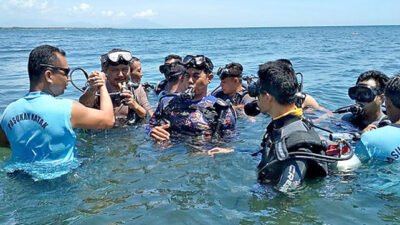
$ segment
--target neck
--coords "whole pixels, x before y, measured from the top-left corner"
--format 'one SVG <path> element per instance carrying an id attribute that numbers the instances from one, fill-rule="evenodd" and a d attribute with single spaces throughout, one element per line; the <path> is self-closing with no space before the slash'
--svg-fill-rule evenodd
<path id="1" fill-rule="evenodd" d="M 193 100 L 196 101 L 200 100 L 207 96 L 207 88 L 206 88 L 199 93 L 196 92 Z"/>
<path id="2" fill-rule="evenodd" d="M 50 94 L 48 88 L 49 87 L 45 87 L 44 83 L 40 83 L 35 85 L 30 84 L 30 87 L 29 92 L 36 92 L 40 91 L 41 92 L 45 92 Z"/>
<path id="3" fill-rule="evenodd" d="M 242 91 L 242 87 L 240 83 L 236 88 L 234 92 L 229 94 L 227 94 L 231 97 L 237 93 L 241 92 Z"/>
<path id="4" fill-rule="evenodd" d="M 296 106 L 294 104 L 286 105 L 282 105 L 278 103 L 275 103 L 275 104 L 271 106 L 271 110 L 267 113 L 273 118 L 275 118 L 280 116 L 288 112 L 296 109 Z"/>
<path id="5" fill-rule="evenodd" d="M 374 110 L 373 112 L 367 112 L 364 114 L 363 121 L 364 124 L 370 124 L 376 120 L 381 116 L 383 112 L 382 111 L 380 107 L 378 110 Z"/>
<path id="6" fill-rule="evenodd" d="M 168 93 L 172 93 L 177 92 L 178 88 L 178 83 L 172 84 L 168 83 L 167 86 Z"/>

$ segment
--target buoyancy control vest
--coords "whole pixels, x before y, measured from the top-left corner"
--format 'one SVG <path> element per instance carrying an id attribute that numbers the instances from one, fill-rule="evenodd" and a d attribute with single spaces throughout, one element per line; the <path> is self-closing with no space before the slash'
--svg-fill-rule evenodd
<path id="1" fill-rule="evenodd" d="M 264 180 L 279 180 L 282 169 L 282 162 L 288 160 L 296 160 L 296 155 L 289 155 L 289 152 L 308 152 L 318 154 L 325 155 L 326 145 L 312 127 L 312 123 L 306 119 L 290 114 L 288 115 L 273 121 L 269 124 L 261 144 L 262 148 L 262 159 L 258 166 L 258 177 L 259 181 L 264 182 Z M 315 160 L 311 158 L 308 161 L 308 165 L 306 177 L 311 177 L 326 176 L 328 171 L 327 163 Z"/>

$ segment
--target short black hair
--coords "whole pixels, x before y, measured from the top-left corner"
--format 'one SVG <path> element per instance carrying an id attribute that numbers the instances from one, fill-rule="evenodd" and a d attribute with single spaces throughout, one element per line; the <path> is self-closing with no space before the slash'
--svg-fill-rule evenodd
<path id="1" fill-rule="evenodd" d="M 167 56 L 166 56 L 164 60 L 164 62 L 169 61 L 167 60 L 175 59 L 181 61 L 182 61 L 182 59 L 179 55 L 171 54 Z"/>
<path id="2" fill-rule="evenodd" d="M 385 91 L 385 96 L 390 99 L 394 106 L 400 109 L 400 73 L 397 74 L 391 78 L 389 80 L 386 86 Z"/>
<path id="3" fill-rule="evenodd" d="M 33 49 L 30 53 L 28 61 L 28 71 L 30 82 L 35 84 L 41 80 L 41 76 L 43 72 L 48 68 L 40 65 L 41 64 L 45 64 L 58 66 L 56 65 L 60 62 L 56 54 L 57 53 L 61 54 L 62 56 L 66 56 L 66 53 L 62 50 L 56 47 L 48 45 L 42 45 Z"/>
<path id="4" fill-rule="evenodd" d="M 287 62 L 283 62 L 282 60 L 273 61 L 267 62 L 259 66 L 258 74 L 261 88 L 265 90 L 270 94 L 276 99 L 278 103 L 283 104 L 294 104 L 296 99 L 295 98 L 295 94 L 297 93 L 299 85 L 294 71 L 292 66 L 290 66 Z"/>
<path id="5" fill-rule="evenodd" d="M 228 69 L 230 75 L 236 77 L 242 77 L 243 67 L 240 63 L 237 63 L 233 62 L 228 64 L 224 67 L 227 69 Z"/>
<path id="6" fill-rule="evenodd" d="M 358 82 L 366 81 L 372 79 L 376 82 L 377 86 L 376 88 L 379 94 L 382 94 L 384 91 L 386 85 L 390 78 L 383 73 L 379 71 L 375 70 L 371 70 L 360 74 L 357 80 L 356 84 L 360 83 Z"/>

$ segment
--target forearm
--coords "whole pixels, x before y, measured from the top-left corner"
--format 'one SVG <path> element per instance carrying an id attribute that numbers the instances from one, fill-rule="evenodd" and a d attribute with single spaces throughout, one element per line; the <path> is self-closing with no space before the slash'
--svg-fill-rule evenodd
<path id="1" fill-rule="evenodd" d="M 136 114 L 141 118 L 145 118 L 147 113 L 145 109 L 136 102 L 134 102 L 128 106 L 130 107 L 130 108 L 135 111 Z"/>
<path id="2" fill-rule="evenodd" d="M 104 112 L 105 113 L 107 117 L 111 117 L 110 116 L 114 118 L 113 105 L 109 94 L 105 86 L 103 86 L 99 89 L 100 95 L 100 110 Z"/>
<path id="3" fill-rule="evenodd" d="M 95 106 L 97 98 L 96 94 L 96 90 L 93 88 L 88 88 L 83 95 L 80 96 L 79 101 L 82 104 L 87 107 L 93 108 Z"/>

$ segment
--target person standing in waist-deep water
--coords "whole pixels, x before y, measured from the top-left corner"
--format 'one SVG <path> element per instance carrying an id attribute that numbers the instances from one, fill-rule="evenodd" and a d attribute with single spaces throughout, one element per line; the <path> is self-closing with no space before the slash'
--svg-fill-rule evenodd
<path id="1" fill-rule="evenodd" d="M 11 145 L 12 157 L 5 165 L 5 171 L 10 172 L 21 170 L 26 172 L 36 179 L 52 178 L 66 174 L 68 170 L 59 171 L 59 169 L 75 160 L 76 154 L 76 135 L 73 128 L 106 129 L 112 127 L 114 123 L 114 117 L 111 100 L 105 85 L 105 77 L 103 73 L 95 71 L 91 73 L 91 77 L 97 77 L 96 85 L 99 91 L 99 110 L 88 108 L 77 102 L 69 99 L 55 98 L 63 93 L 70 79 L 69 74 L 70 70 L 63 50 L 49 45 L 41 45 L 32 50 L 29 56 L 28 67 L 30 86 L 29 92 L 22 98 L 8 105 L 1 117 L 0 142 L 2 146 Z M 40 167 L 54 165 L 52 174 L 35 174 L 35 167 Z"/>
<path id="2" fill-rule="evenodd" d="M 392 123 L 386 126 L 379 128 L 371 128 L 370 131 L 366 132 L 361 136 L 361 140 L 357 143 L 356 150 L 356 154 L 366 156 L 367 159 L 373 159 L 392 162 L 393 161 L 398 161 L 400 158 L 400 88 L 400 74 L 397 75 L 389 79 L 384 92 L 385 96 L 386 110 L 388 117 Z"/>
<path id="3" fill-rule="evenodd" d="M 106 74 L 107 80 L 107 89 L 109 90 L 114 109 L 115 119 L 115 127 L 122 127 L 132 125 L 146 117 L 147 114 L 146 109 L 141 106 L 136 100 L 134 96 L 134 90 L 138 85 L 131 81 L 130 74 L 130 63 L 132 56 L 130 51 L 119 49 L 114 49 L 101 56 L 101 61 L 102 71 Z M 83 104 L 88 107 L 98 108 L 98 101 L 97 88 L 95 82 L 90 82 L 90 86 L 80 98 L 79 101 Z M 97 76 L 93 76 L 88 78 L 91 80 L 95 80 L 99 78 Z"/>
<path id="4" fill-rule="evenodd" d="M 214 96 L 208 94 L 207 88 L 213 77 L 212 71 L 213 67 L 211 60 L 203 55 L 189 55 L 184 58 L 184 64 L 187 70 L 187 75 L 185 79 L 189 87 L 188 91 L 192 90 L 192 96 L 186 91 L 181 94 L 175 94 L 178 96 L 167 96 L 162 98 L 153 116 L 149 122 L 149 135 L 154 139 L 158 141 L 166 140 L 170 138 L 170 132 L 191 135 L 197 135 L 206 137 L 210 137 L 217 134 L 221 135 L 234 132 L 236 119 L 234 110 L 228 105 L 220 105 L 222 100 L 218 101 Z"/>
<path id="5" fill-rule="evenodd" d="M 242 84 L 242 78 L 243 68 L 241 64 L 232 62 L 226 65 L 222 68 L 220 67 L 217 74 L 220 79 L 220 84 L 221 90 L 216 91 L 213 95 L 218 98 L 225 100 L 229 99 L 234 106 L 235 109 L 243 109 L 245 104 L 249 103 L 255 100 L 254 98 L 250 97 L 247 91 L 247 86 Z"/>
<path id="6" fill-rule="evenodd" d="M 323 143 L 318 135 L 313 129 L 309 121 L 303 119 L 302 108 L 296 108 L 296 95 L 299 85 L 293 68 L 287 64 L 278 60 L 265 63 L 259 66 L 257 83 L 252 83 L 253 87 L 249 88 L 256 91 L 250 95 L 258 98 L 258 105 L 262 113 L 268 114 L 272 117 L 272 121 L 268 124 L 261 146 L 264 148 L 260 151 L 262 154 L 262 159 L 258 167 L 258 178 L 260 183 L 272 183 L 281 191 L 286 191 L 297 188 L 306 177 L 311 177 L 325 176 L 327 173 L 327 165 L 312 159 L 300 159 L 291 157 L 288 152 L 306 152 L 323 155 L 325 154 Z"/>
<path id="7" fill-rule="evenodd" d="M 134 93 L 135 101 L 142 107 L 146 109 L 148 115 L 152 117 L 153 111 L 153 110 L 148 100 L 147 95 L 141 83 L 141 80 L 143 76 L 142 66 L 139 58 L 133 56 L 130 62 L 130 70 L 131 80 L 140 86 L 134 89 Z"/>
<path id="8" fill-rule="evenodd" d="M 379 71 L 373 70 L 360 74 L 357 80 L 356 85 L 350 88 L 348 92 L 351 99 L 355 100 L 357 104 L 361 109 L 353 113 L 349 113 L 343 116 L 342 119 L 351 123 L 363 133 L 375 128 L 386 125 L 390 122 L 387 117 L 382 110 L 382 105 L 384 101 L 384 90 L 389 79 L 386 75 Z"/>

